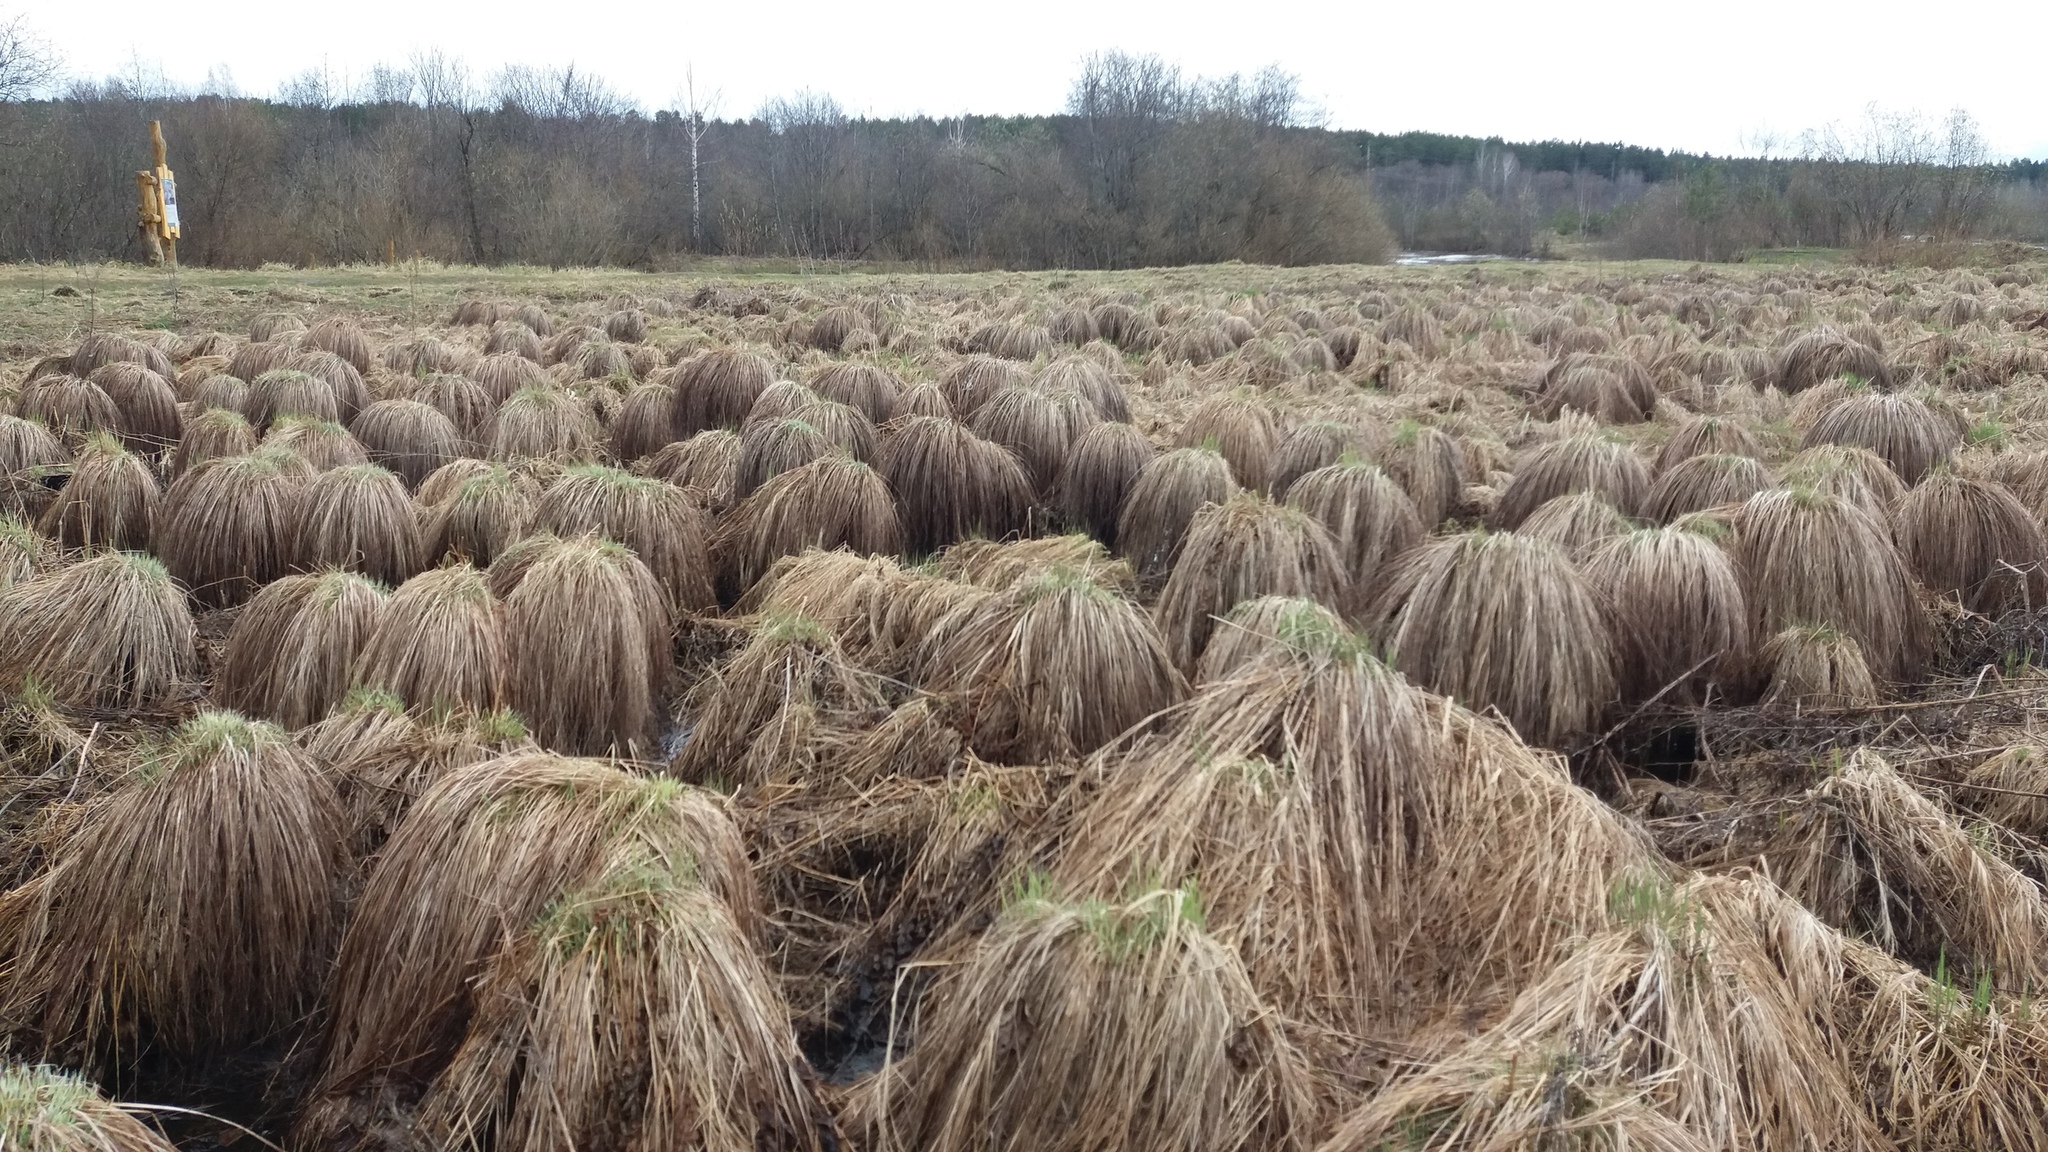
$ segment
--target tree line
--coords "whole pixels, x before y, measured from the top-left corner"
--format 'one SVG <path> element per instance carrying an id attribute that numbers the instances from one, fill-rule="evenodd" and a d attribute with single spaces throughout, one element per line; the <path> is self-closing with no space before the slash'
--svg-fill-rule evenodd
<path id="1" fill-rule="evenodd" d="M 853 118 L 828 96 L 806 93 L 771 101 L 748 117 L 723 118 L 701 106 L 645 114 L 595 76 L 573 69 L 508 68 L 480 82 L 457 60 L 427 52 L 400 66 L 382 66 L 349 92 L 310 72 L 267 100 L 240 95 L 224 84 L 184 92 L 142 76 L 72 84 L 62 94 L 1 107 L 0 260 L 118 259 L 134 254 L 133 170 L 142 166 L 147 121 L 162 120 L 178 175 L 186 262 L 219 266 L 351 263 L 417 253 L 447 262 L 659 265 L 690 254 L 902 261 L 934 266 L 1123 267 L 1237 260 L 1282 264 L 1386 259 L 1392 244 L 1344 138 L 1317 128 L 1293 78 L 1272 68 L 1252 76 L 1192 77 L 1156 57 L 1110 53 L 1086 59 L 1062 114 L 1043 117 Z"/>
<path id="2" fill-rule="evenodd" d="M 1623 145 L 1327 130 L 1292 76 L 1276 69 L 1218 78 L 1190 76 L 1157 56 L 1107 53 L 1085 59 L 1058 115 L 882 119 L 850 116 L 829 96 L 806 92 L 768 102 L 748 116 L 724 116 L 689 83 L 677 108 L 646 113 L 587 71 L 510 66 L 484 78 L 438 51 L 374 69 L 353 86 L 309 70 L 266 99 L 243 95 L 222 78 L 185 91 L 145 71 L 52 89 L 55 67 L 16 21 L 0 23 L 0 261 L 135 257 L 133 170 L 146 164 L 147 121 L 163 120 L 179 182 L 185 262 L 226 267 L 355 263 L 416 254 L 447 262 L 665 266 L 694 254 L 901 262 L 928 267 L 1108 268 L 1226 261 L 1289 264 L 1386 259 L 1396 248 L 1534 256 L 1585 243 L 1617 255 L 1727 261 L 1759 248 L 1818 246 L 1887 251 L 1913 239 L 2048 241 L 2048 164 L 1992 161 L 1973 120 L 1960 111 L 1941 121 L 1872 109 L 1864 120 L 1758 146 L 1756 157 L 1724 158 Z"/>

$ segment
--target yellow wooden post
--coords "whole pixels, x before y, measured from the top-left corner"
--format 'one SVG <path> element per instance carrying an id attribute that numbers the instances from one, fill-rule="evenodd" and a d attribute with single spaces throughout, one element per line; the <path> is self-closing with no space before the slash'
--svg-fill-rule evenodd
<path id="1" fill-rule="evenodd" d="M 158 202 L 155 177 L 148 171 L 140 170 L 135 173 L 138 195 L 139 227 L 142 237 L 146 259 L 150 265 L 157 266 L 163 264 L 164 256 L 159 227 Z"/>
<path id="2" fill-rule="evenodd" d="M 152 121 L 150 127 L 153 165 L 154 223 L 164 258 L 174 269 L 177 265 L 176 245 L 181 232 L 176 198 L 174 173 L 167 167 L 167 151 L 160 121 Z"/>

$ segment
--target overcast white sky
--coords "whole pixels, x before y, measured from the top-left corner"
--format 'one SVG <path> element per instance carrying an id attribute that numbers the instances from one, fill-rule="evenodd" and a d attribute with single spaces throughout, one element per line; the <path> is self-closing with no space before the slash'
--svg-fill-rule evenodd
<path id="1" fill-rule="evenodd" d="M 719 89 L 725 116 L 750 114 L 766 98 L 805 89 L 832 94 L 852 114 L 1034 113 L 1058 110 L 1081 56 L 1102 48 L 1157 53 L 1199 73 L 1249 72 L 1273 62 L 1296 74 L 1336 127 L 1611 141 L 1721 153 L 1741 151 L 1762 132 L 1790 141 L 1802 129 L 1856 117 L 1869 102 L 1937 116 L 1958 105 L 1975 113 L 1997 155 L 2048 158 L 2048 110 L 2040 59 L 2048 37 L 2048 2 L 2032 0 L 1907 5 L 1897 0 L 1726 0 L 1712 5 L 1575 0 L 1560 3 L 1300 0 L 1285 3 L 1034 0 L 1009 6 L 910 0 L 688 4 L 661 1 L 351 0 L 280 5 L 273 0 L 0 0 L 0 12 L 25 11 L 76 77 L 114 74 L 138 57 L 180 83 L 198 83 L 213 66 L 226 66 L 244 93 L 271 95 L 288 76 L 323 64 L 334 76 L 359 77 L 377 60 L 401 61 L 415 49 L 441 47 L 484 75 L 506 63 L 577 66 L 600 74 L 647 109 L 674 106 L 686 61 L 694 62 L 700 89 Z"/>

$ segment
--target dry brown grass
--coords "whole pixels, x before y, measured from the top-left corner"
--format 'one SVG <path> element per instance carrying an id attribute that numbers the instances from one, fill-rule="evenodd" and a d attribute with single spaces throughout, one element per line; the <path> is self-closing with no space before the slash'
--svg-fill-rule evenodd
<path id="1" fill-rule="evenodd" d="M 417 488 L 430 473 L 466 453 L 467 446 L 459 430 L 446 416 L 430 405 L 406 399 L 385 399 L 369 405 L 350 426 L 350 430 L 367 451 L 371 461 L 401 476 L 410 488 Z"/>
<path id="2" fill-rule="evenodd" d="M 1677 527 L 1633 531 L 1598 544 L 1581 565 L 1587 585 L 1608 604 L 1617 654 L 1617 680 L 1623 701 L 1644 701 L 1656 697 L 1677 704 L 1703 703 L 1713 691 L 1725 698 L 1748 683 L 1753 652 L 1749 615 L 1741 580 L 1733 563 L 1715 541 Z"/>
<path id="3" fill-rule="evenodd" d="M 719 348 L 693 355 L 670 370 L 665 381 L 674 391 L 673 434 L 686 440 L 708 429 L 739 430 L 758 396 L 775 380 L 775 369 L 764 357 L 741 348 Z"/>
<path id="4" fill-rule="evenodd" d="M 543 492 L 536 513 L 536 525 L 564 537 L 595 533 L 630 548 L 656 577 L 675 611 L 704 609 L 716 603 L 708 550 L 709 530 L 702 513 L 682 489 L 658 480 L 598 465 L 571 466 Z"/>
<path id="5" fill-rule="evenodd" d="M 722 523 L 714 540 L 720 599 L 729 602 L 739 599 L 781 559 L 812 549 L 831 550 L 845 548 L 856 554 L 894 554 L 902 550 L 902 530 L 895 504 L 881 475 L 864 464 L 834 452 L 780 473 L 739 504 Z"/>
<path id="6" fill-rule="evenodd" d="M 1925 586 L 1939 594 L 1954 595 L 1971 611 L 1990 614 L 2048 606 L 2048 543 L 2039 524 L 2016 497 L 1999 484 L 1959 476 L 1943 468 L 1904 494 L 1892 512 L 1892 534 L 1906 563 Z"/>
<path id="7" fill-rule="evenodd" d="M 1859 643 L 1830 626 L 1795 624 L 1768 638 L 1759 652 L 1759 668 L 1763 685 L 1763 700 L 1766 704 L 1802 707 L 1859 707 L 1877 704 L 1881 696 Z"/>
<path id="8" fill-rule="evenodd" d="M 517 586 L 504 598 L 508 699 L 542 746 L 570 754 L 608 753 L 642 759 L 653 754 L 658 722 L 656 703 L 671 656 L 672 628 L 666 597 L 650 571 L 622 545 L 587 537 L 557 542 L 526 566 Z"/>
<path id="9" fill-rule="evenodd" d="M 1497 710 L 1532 743 L 1555 746 L 1590 732 L 1616 693 L 1613 638 L 1596 596 L 1565 556 L 1551 545 L 1516 534 L 1480 532 L 1430 540 L 1398 563 L 1366 612 L 1366 630 L 1383 644 L 1394 666 L 1424 686 L 1475 708 Z"/>
<path id="10" fill-rule="evenodd" d="M 321 574 L 287 576 L 265 587 L 237 614 L 217 669 L 215 691 L 224 704 L 294 731 L 320 720 L 347 695 L 352 684 L 354 663 L 384 614 L 387 596 L 381 587 L 354 573 L 329 572 Z"/>
<path id="11" fill-rule="evenodd" d="M 931 991 L 917 1022 L 918 1044 L 900 1067 L 890 1067 L 864 1090 L 860 1109 L 872 1122 L 875 1148 L 957 1152 L 990 1147 L 1072 1152 L 1100 1148 L 1226 1152 L 1305 1147 L 1315 1124 L 1313 1084 L 1303 1060 L 1253 988 L 1236 954 L 1203 931 L 1200 898 L 1190 889 L 1142 893 L 1127 902 L 1061 902 L 1036 893 L 1016 898 L 967 961 Z"/>
<path id="12" fill-rule="evenodd" d="M 160 498 L 156 480 L 147 462 L 127 450 L 114 438 L 101 433 L 87 440 L 81 447 L 64 486 L 38 520 L 39 531 L 71 549 L 139 551 L 147 546 Z"/>
<path id="13" fill-rule="evenodd" d="M 186 722 L 140 775 L 98 800 L 52 849 L 48 871 L 0 900 L 0 936 L 10 957 L 0 984 L 6 1022 L 18 1046 L 95 1063 L 150 1043 L 200 1063 L 291 1027 L 318 1000 L 339 911 L 335 892 L 342 832 L 339 805 L 327 778 L 276 727 L 212 711 Z"/>
<path id="14" fill-rule="evenodd" d="M 368 463 L 338 468 L 320 475 L 306 488 L 302 518 L 297 528 L 293 567 L 309 572 L 332 568 L 363 573 L 389 587 L 400 585 L 428 564 L 420 527 L 404 485 L 397 475 Z"/>
<path id="15" fill-rule="evenodd" d="M 1245 489 L 1266 490 L 1276 450 L 1281 440 L 1281 432 L 1270 408 L 1253 392 L 1233 392 L 1214 395 L 1193 409 L 1174 440 L 1178 447 L 1207 447 L 1219 452 L 1229 461 L 1233 477 Z"/>
<path id="16" fill-rule="evenodd" d="M 1947 461 L 1962 441 L 1958 430 L 1914 395 L 1867 393 L 1853 396 L 1828 409 L 1803 435 L 1802 449 L 1827 444 L 1866 448 L 1884 459 L 1908 487 L 1917 484 L 1931 469 Z"/>
<path id="17" fill-rule="evenodd" d="M 1129 423 L 1105 421 L 1092 426 L 1073 445 L 1060 472 L 1052 497 L 1069 527 L 1086 531 L 1109 547 L 1115 547 L 1122 505 L 1145 467 L 1157 454 L 1150 440 Z"/>
<path id="18" fill-rule="evenodd" d="M 1652 523 L 1668 524 L 1688 514 L 1737 503 L 1774 486 L 1774 480 L 1767 466 L 1750 456 L 1734 454 L 1704 454 L 1690 456 L 1661 472 L 1647 493 L 1642 509 L 1644 519 Z"/>
<path id="19" fill-rule="evenodd" d="M 207 461 L 178 478 L 165 493 L 153 526 L 152 550 L 199 603 L 223 608 L 241 603 L 263 585 L 285 574 L 293 561 L 299 528 L 305 512 L 310 468 L 295 456 L 272 449 Z"/>
<path id="20" fill-rule="evenodd" d="M 1916 679 L 1932 644 L 1929 625 L 1903 561 L 1882 523 L 1842 499 L 1802 488 L 1765 491 L 1744 504 L 1733 518 L 1733 554 L 1746 579 L 1755 642 L 1761 645 L 1791 625 L 1829 625 L 1857 643 L 1873 675 L 1894 685 Z"/>
<path id="21" fill-rule="evenodd" d="M 134 710 L 164 706 L 196 668 L 194 624 L 183 594 L 160 562 L 140 554 L 115 552 L 91 558 L 17 583 L 0 593 L 0 672 L 9 693 L 45 692 L 60 705 Z"/>
<path id="22" fill-rule="evenodd" d="M 1089 754 L 1146 717 L 1178 701 L 1185 693 L 1185 683 L 1147 614 L 1113 587 L 1099 582 L 1090 568 L 1052 565 L 942 619 L 921 645 L 915 660 L 918 683 L 947 701 L 945 712 L 978 755 L 997 763 L 1039 763 Z"/>
<path id="23" fill-rule="evenodd" d="M 1595 493 L 1626 517 L 1639 513 L 1651 484 L 1650 472 L 1629 446 L 1595 434 L 1577 434 L 1543 444 L 1527 452 L 1517 463 L 1512 480 L 1503 492 L 1490 523 L 1499 528 L 1515 529 L 1542 505 L 1560 496 L 1583 492 Z"/>
<path id="24" fill-rule="evenodd" d="M 1836 378 L 1847 375 L 1886 390 L 1892 386 L 1892 375 L 1881 351 L 1851 339 L 1839 331 L 1823 326 L 1803 333 L 1787 341 L 1777 352 L 1773 371 L 1775 387 L 1789 396 Z"/>
<path id="25" fill-rule="evenodd" d="M 525 752 L 449 772 L 419 799 L 377 860 L 342 943 L 321 1075 L 295 1137 L 306 1147 L 355 1138 L 379 1120 L 380 1100 L 405 1109 L 409 1124 L 422 1093 L 438 1086 L 444 1123 L 473 1113 L 461 1101 L 473 1099 L 448 1072 L 483 1071 L 476 1059 L 493 1044 L 528 1035 L 499 1001 L 509 979 L 537 940 L 565 942 L 545 929 L 580 909 L 598 914 L 603 886 L 633 864 L 647 881 L 697 884 L 723 907 L 743 941 L 757 931 L 758 913 L 743 846 L 729 819 L 714 800 L 671 782 L 641 780 L 602 762 Z M 601 1080 L 646 1084 L 660 1099 L 671 1099 L 682 1079 L 636 1074 L 618 1046 L 592 1048 L 596 1036 L 638 1033 L 625 1013 L 556 1012 L 560 1031 L 538 1033 L 544 1053 L 554 1051 L 544 1037 L 559 1036 L 564 1048 L 542 1067 L 567 1069 L 566 1052 L 589 1051 Z M 613 980 L 635 981 L 661 969 L 650 955 L 632 964 L 620 953 Z M 580 1083 L 579 1109 L 607 1100 L 605 1084 L 549 1077 L 564 1088 Z M 683 1038 L 673 1013 L 659 1017 L 662 1031 Z M 698 1124 L 733 1123 L 729 1111 L 697 1117 Z M 569 979 L 588 968 L 568 963 L 556 979 Z M 580 1049 L 568 1043 L 580 1027 L 589 1038 Z M 589 958 L 578 946 L 551 955 Z M 512 1104 L 501 1080 L 495 1101 Z"/>
<path id="26" fill-rule="evenodd" d="M 1124 501 L 1115 538 L 1117 553 L 1129 559 L 1142 580 L 1159 581 L 1171 572 L 1180 554 L 1190 525 L 1202 508 L 1227 502 L 1240 491 L 1228 463 L 1217 451 L 1201 448 L 1184 448 L 1161 454 L 1141 468 Z"/>
<path id="27" fill-rule="evenodd" d="M 440 558 L 452 557 L 477 566 L 489 566 L 498 556 L 529 533 L 536 521 L 541 486 L 529 473 L 487 463 L 478 473 L 462 480 L 444 500 L 424 506 L 421 531 L 423 556 L 431 562 Z"/>
<path id="28" fill-rule="evenodd" d="M 1252 494 L 1240 494 L 1219 505 L 1206 505 L 1193 516 L 1186 542 L 1155 607 L 1155 618 L 1175 665 L 1191 675 L 1219 619 L 1240 602 L 1268 595 L 1303 596 L 1341 610 L 1348 588 L 1345 560 L 1331 536 L 1318 521 L 1294 507 L 1276 506 Z"/>
<path id="29" fill-rule="evenodd" d="M 1033 501 L 1032 481 L 1023 466 L 1005 448 L 980 438 L 962 426 L 940 417 L 915 416 L 894 421 L 884 433 L 877 466 L 896 498 L 906 554 L 918 557 L 973 535 L 1000 540 L 1027 528 Z"/>
<path id="30" fill-rule="evenodd" d="M 466 565 L 455 565 L 414 576 L 395 591 L 356 661 L 355 682 L 389 691 L 416 709 L 465 707 L 485 712 L 499 707 L 505 695 L 505 644 L 500 608 L 482 573 Z"/>
<path id="31" fill-rule="evenodd" d="M 560 464 L 588 463 L 596 459 L 603 437 L 600 425 L 587 404 L 570 394 L 550 387 L 526 387 L 506 399 L 480 429 L 480 440 L 487 458 L 503 462 L 539 461 Z"/>

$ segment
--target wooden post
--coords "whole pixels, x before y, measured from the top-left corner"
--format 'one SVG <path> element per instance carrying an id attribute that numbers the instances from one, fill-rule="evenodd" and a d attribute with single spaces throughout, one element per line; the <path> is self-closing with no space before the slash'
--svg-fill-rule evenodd
<path id="1" fill-rule="evenodd" d="M 164 262 L 165 256 L 159 231 L 160 221 L 155 175 L 148 171 L 137 171 L 135 175 L 138 193 L 138 207 L 139 223 L 146 259 L 151 266 L 161 266 Z"/>

